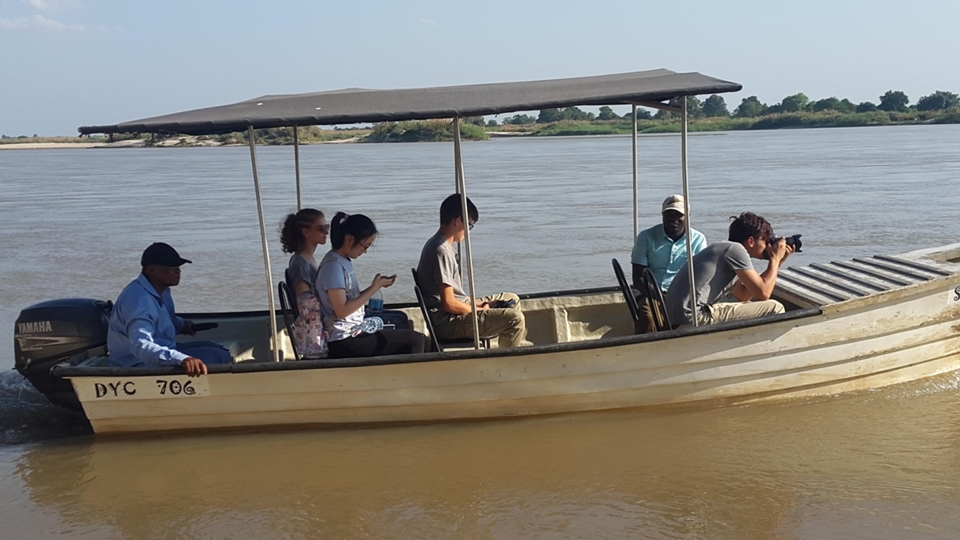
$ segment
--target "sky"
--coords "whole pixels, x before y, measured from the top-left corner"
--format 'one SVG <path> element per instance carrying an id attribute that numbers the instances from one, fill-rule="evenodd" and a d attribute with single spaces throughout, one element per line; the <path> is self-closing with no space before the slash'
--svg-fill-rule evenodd
<path id="1" fill-rule="evenodd" d="M 0 135 L 75 135 L 79 125 L 108 124 L 244 100 L 263 95 L 321 91 L 351 87 L 402 88 L 562 78 L 665 68 L 680 72 L 693 71 L 742 84 L 743 92 L 724 95 L 730 111 L 751 94 L 770 105 L 800 91 L 813 100 L 832 96 L 876 103 L 886 90 L 903 90 L 912 102 L 939 89 L 960 94 L 960 30 L 960 0 L 778 2 L 746 0 L 668 2 L 628 1 L 363 1 L 200 1 L 0 0 Z"/>

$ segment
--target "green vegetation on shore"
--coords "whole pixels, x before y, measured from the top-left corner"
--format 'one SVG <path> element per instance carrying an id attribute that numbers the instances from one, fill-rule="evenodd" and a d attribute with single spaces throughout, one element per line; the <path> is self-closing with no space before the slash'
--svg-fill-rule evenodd
<path id="1" fill-rule="evenodd" d="M 302 144 L 307 144 L 328 142 L 345 141 L 353 139 L 361 139 L 370 133 L 370 129 L 340 129 L 326 130 L 313 126 L 300 126 L 297 131 L 298 140 Z M 294 130 L 291 126 L 278 128 L 260 129 L 254 130 L 255 137 L 258 144 L 271 145 L 292 145 L 294 141 Z M 200 140 L 211 140 L 225 145 L 234 144 L 248 144 L 247 132 L 235 132 L 221 135 L 202 136 L 196 137 Z"/>
<path id="2" fill-rule="evenodd" d="M 800 93 L 785 97 L 780 103 L 770 106 L 759 101 L 756 96 L 745 97 L 731 114 L 722 96 L 713 95 L 701 102 L 697 97 L 687 98 L 687 108 L 690 131 L 720 131 L 766 129 L 950 123 L 960 123 L 960 97 L 950 92 L 938 91 L 919 99 L 915 105 L 909 105 L 909 99 L 903 92 L 890 90 L 880 97 L 878 105 L 867 101 L 856 105 L 848 100 L 831 97 L 815 101 Z M 502 125 L 487 128 L 504 133 L 521 133 L 534 136 L 558 136 L 632 134 L 632 119 L 629 113 L 621 117 L 609 107 L 600 107 L 599 114 L 586 113 L 575 106 L 561 109 L 545 109 L 535 118 L 525 114 L 518 114 L 505 119 Z M 680 132 L 680 113 L 659 110 L 654 114 L 643 108 L 637 108 L 638 133 L 657 133 Z"/>
<path id="3" fill-rule="evenodd" d="M 248 144 L 247 131 L 213 135 L 190 136 L 172 134 L 153 137 L 145 136 L 147 146 L 203 146 L 244 145 Z M 352 142 L 360 140 L 370 134 L 370 129 L 340 129 L 326 130 L 313 126 L 302 126 L 297 129 L 297 137 L 300 144 L 310 144 L 330 142 Z M 294 141 L 294 128 L 289 127 L 257 129 L 253 131 L 258 145 L 292 145 Z"/>
<path id="4" fill-rule="evenodd" d="M 365 138 L 365 142 L 418 142 L 449 141 L 453 139 L 453 126 L 451 120 L 426 120 L 423 121 L 383 122 L 375 124 L 370 134 Z M 461 122 L 460 131 L 462 139 L 471 140 L 486 140 L 488 136 L 483 126 L 468 122 Z"/>
<path id="5" fill-rule="evenodd" d="M 691 132 L 803 128 L 925 124 L 960 123 L 960 107 L 945 111 L 892 113 L 881 111 L 862 113 L 843 113 L 834 111 L 776 113 L 762 116 L 746 118 L 728 117 L 714 117 L 690 118 L 688 127 Z M 506 125 L 493 133 L 520 133 L 532 136 L 571 136 L 632 134 L 632 123 L 629 118 L 614 120 L 591 120 L 585 121 L 563 120 L 546 124 Z M 665 133 L 675 133 L 681 131 L 681 121 L 678 117 L 638 121 L 638 133 L 646 134 Z"/>

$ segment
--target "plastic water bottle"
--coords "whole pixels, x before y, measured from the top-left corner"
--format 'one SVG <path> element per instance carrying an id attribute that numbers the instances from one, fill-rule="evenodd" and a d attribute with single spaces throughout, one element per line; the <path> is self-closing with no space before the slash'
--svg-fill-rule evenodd
<path id="1" fill-rule="evenodd" d="M 370 299 L 368 303 L 367 307 L 369 311 L 374 313 L 378 313 L 382 311 L 384 302 L 383 300 L 382 289 L 378 289 Z"/>
<path id="2" fill-rule="evenodd" d="M 383 330 L 384 326 L 383 320 L 379 317 L 369 317 L 364 319 L 362 327 L 362 331 L 365 333 L 374 333 L 378 331 Z"/>

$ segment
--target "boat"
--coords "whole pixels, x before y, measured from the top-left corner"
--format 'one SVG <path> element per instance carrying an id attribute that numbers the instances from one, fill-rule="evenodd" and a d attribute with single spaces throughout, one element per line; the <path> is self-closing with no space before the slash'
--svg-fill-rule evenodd
<path id="1" fill-rule="evenodd" d="M 258 204 L 268 310 L 247 312 L 182 314 L 196 322 L 218 324 L 201 337 L 228 345 L 237 362 L 210 368 L 207 376 L 190 378 L 178 367 L 134 368 L 85 367 L 85 360 L 104 355 L 110 302 L 79 298 L 48 301 L 23 309 L 15 329 L 15 367 L 51 401 L 82 410 L 97 434 L 297 426 L 409 423 L 483 419 L 644 407 L 711 407 L 819 396 L 871 389 L 960 370 L 960 243 L 902 253 L 782 268 L 773 297 L 786 306 L 786 313 L 756 319 L 635 334 L 625 289 L 610 286 L 520 295 L 532 346 L 514 349 L 482 348 L 476 328 L 473 348 L 419 354 L 350 359 L 297 359 L 276 309 L 256 164 L 255 129 L 293 126 L 297 126 L 445 118 L 453 121 L 456 190 L 466 197 L 459 133 L 459 118 L 579 105 L 637 105 L 677 111 L 681 116 L 683 194 L 688 196 L 686 99 L 691 96 L 737 91 L 741 85 L 700 74 L 655 70 L 595 77 L 403 90 L 351 89 L 295 95 L 266 96 L 243 102 L 118 124 L 80 127 L 81 134 L 172 133 L 195 135 L 247 131 Z M 418 331 L 425 328 L 417 303 L 386 306 L 405 311 Z M 638 227 L 636 133 L 634 128 L 634 233 Z M 473 273 L 469 232 L 465 240 L 467 280 L 473 294 Z"/>

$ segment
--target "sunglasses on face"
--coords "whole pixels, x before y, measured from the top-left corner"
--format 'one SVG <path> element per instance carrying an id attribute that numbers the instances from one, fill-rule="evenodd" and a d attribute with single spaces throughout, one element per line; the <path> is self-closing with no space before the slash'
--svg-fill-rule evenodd
<path id="1" fill-rule="evenodd" d="M 331 228 L 329 224 L 325 224 L 323 225 L 319 225 L 315 226 L 315 230 L 325 233 L 329 233 Z"/>

